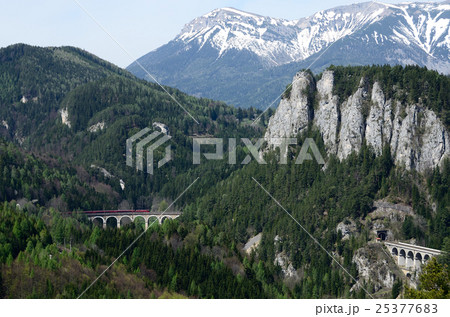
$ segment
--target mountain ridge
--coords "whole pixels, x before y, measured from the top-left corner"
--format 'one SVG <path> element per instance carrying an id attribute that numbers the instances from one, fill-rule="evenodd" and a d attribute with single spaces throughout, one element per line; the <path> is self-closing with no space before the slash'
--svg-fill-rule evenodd
<path id="1" fill-rule="evenodd" d="M 320 11 L 311 16 L 295 20 L 266 17 L 230 8 L 216 9 L 189 22 L 175 38 L 167 44 L 141 57 L 138 61 L 163 84 L 174 86 L 190 94 L 221 100 L 237 106 L 264 108 L 281 93 L 292 77 L 299 69 L 311 67 L 314 72 L 319 72 L 332 64 L 339 65 L 396 64 L 405 65 L 414 64 L 436 70 L 446 74 L 450 73 L 450 5 L 443 3 L 414 3 L 394 5 L 375 2 L 367 2 Z M 126 68 L 139 78 L 150 79 L 134 62 Z M 262 92 L 255 92 L 252 82 L 257 82 Z"/>

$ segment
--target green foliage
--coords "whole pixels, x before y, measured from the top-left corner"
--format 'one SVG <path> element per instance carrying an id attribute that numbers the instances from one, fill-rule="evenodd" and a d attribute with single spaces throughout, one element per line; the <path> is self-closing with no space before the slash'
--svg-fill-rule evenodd
<path id="1" fill-rule="evenodd" d="M 402 290 L 403 286 L 403 284 L 401 280 L 399 279 L 397 280 L 396 280 L 393 286 L 391 294 L 392 298 L 395 299 L 399 296 Z"/>
<path id="2" fill-rule="evenodd" d="M 54 159 L 40 159 L 33 155 L 25 154 L 22 150 L 11 144 L 0 139 L 0 178 L 0 201 L 10 201 L 14 199 L 20 200 L 22 207 L 32 210 L 36 209 L 35 205 L 30 202 L 34 200 L 41 205 L 53 206 L 60 211 L 84 210 L 110 208 L 112 207 L 112 203 L 111 198 L 104 194 L 98 192 L 91 186 L 80 180 L 77 170 L 68 165 L 59 163 Z"/>
<path id="3" fill-rule="evenodd" d="M 446 266 L 439 263 L 436 258 L 432 258 L 429 262 L 424 268 L 419 278 L 419 283 L 418 290 L 411 288 L 406 288 L 405 295 L 406 298 L 415 299 L 450 299 L 450 295 L 449 291 L 450 287 L 450 278 L 448 273 L 448 269 Z"/>
<path id="4" fill-rule="evenodd" d="M 77 297 L 96 276 L 96 272 L 99 267 L 108 264 L 140 234 L 141 230 L 132 225 L 124 227 L 120 230 L 101 230 L 96 227 L 90 228 L 74 222 L 72 251 L 57 243 L 45 244 L 38 233 L 43 230 L 55 232 L 54 241 L 58 240 L 58 229 L 62 222 L 73 222 L 71 218 L 62 218 L 55 212 L 51 217 L 49 227 L 41 222 L 38 217 L 29 215 L 5 203 L 0 214 L 0 246 L 12 246 L 1 249 L 0 260 L 8 265 L 2 268 L 0 277 L 7 276 L 7 281 L 0 280 L 0 291 L 5 286 L 10 297 L 56 298 L 60 297 L 69 298 Z M 184 225 L 174 222 L 167 221 L 170 225 L 152 228 L 139 240 L 133 248 L 122 257 L 110 277 L 107 273 L 103 279 L 99 281 L 83 296 L 89 298 L 125 298 L 142 297 L 145 292 L 157 291 L 161 293 L 167 287 L 170 294 L 183 294 L 190 297 L 213 298 L 264 298 L 277 295 L 278 282 L 272 286 L 264 285 L 265 266 L 261 263 L 255 268 L 256 274 L 251 267 L 246 269 L 246 278 L 238 277 L 218 258 L 201 252 L 203 245 L 198 241 L 191 245 L 175 248 L 167 242 L 177 240 L 183 233 Z M 120 281 L 121 279 L 128 280 L 138 279 L 145 282 L 142 289 L 132 291 L 127 282 Z M 73 269 L 84 271 L 88 276 L 71 275 Z M 38 285 L 37 289 L 24 288 L 22 283 Z M 8 226 L 14 228 L 9 236 Z M 84 245 L 80 244 L 84 240 L 88 243 Z M 113 279 L 113 284 L 107 281 Z"/>
<path id="5" fill-rule="evenodd" d="M 17 257 L 19 253 L 27 248 L 31 248 L 38 243 L 42 246 L 48 245 L 50 241 L 45 236 L 42 240 L 40 233 L 45 230 L 45 224 L 41 221 L 36 221 L 35 218 L 30 218 L 28 215 L 12 206 L 12 204 L 4 203 L 1 209 L 0 218 L 0 263 L 5 263 Z"/>
<path id="6" fill-rule="evenodd" d="M 428 190 L 434 198 L 436 205 L 436 211 L 433 217 L 428 216 L 427 219 L 431 218 L 430 225 L 431 225 L 428 245 L 432 247 L 439 248 L 443 246 L 444 239 L 450 237 L 450 193 L 449 189 L 450 179 L 450 160 L 446 158 L 441 167 L 437 167 L 429 177 L 427 181 L 428 185 Z"/>

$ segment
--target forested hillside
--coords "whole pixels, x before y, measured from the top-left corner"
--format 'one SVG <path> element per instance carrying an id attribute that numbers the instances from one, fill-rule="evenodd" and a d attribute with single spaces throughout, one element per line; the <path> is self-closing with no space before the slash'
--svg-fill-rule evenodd
<path id="1" fill-rule="evenodd" d="M 426 177 L 394 167 L 389 149 L 385 149 L 382 156 L 377 157 L 365 146 L 359 154 L 354 154 L 341 163 L 334 157 L 329 157 L 325 172 L 314 160 L 297 166 L 294 161 L 299 152 L 294 152 L 287 165 L 276 164 L 274 156 L 270 165 L 259 165 L 255 163 L 235 173 L 224 182 L 220 182 L 201 198 L 186 207 L 183 217 L 188 222 L 199 220 L 214 227 L 216 236 L 225 231 L 228 238 L 243 244 L 253 235 L 262 232 L 263 237 L 257 253 L 259 259 L 265 262 L 273 262 L 277 255 L 286 255 L 295 268 L 302 268 L 304 274 L 295 289 L 298 296 L 312 298 L 327 296 L 337 297 L 350 296 L 348 292 L 353 282 L 332 260 L 264 191 L 253 179 L 261 183 L 274 198 L 328 250 L 336 255 L 354 276 L 358 274 L 352 261 L 355 251 L 375 239 L 370 219 L 374 201 L 382 198 L 412 206 L 418 219 L 406 219 L 395 238 L 399 240 L 417 239 L 420 244 L 439 249 L 443 248 L 444 242 L 450 236 L 449 225 L 450 220 L 448 184 L 450 161 Z M 338 224 L 347 220 L 356 222 L 356 234 L 346 241 L 336 229 Z M 320 144 L 320 137 L 317 132 L 311 131 L 306 133 Z M 390 228 L 388 218 L 386 227 Z M 432 193 L 432 199 L 427 196 Z"/>
<path id="2" fill-rule="evenodd" d="M 3 203 L 0 213 L 0 262 L 2 270 L 0 276 L 0 296 L 8 298 L 77 298 L 113 259 L 142 232 L 143 228 L 130 225 L 123 230 L 101 230 L 84 219 L 63 218 L 58 211 L 41 209 L 31 212 L 28 208 L 24 211 L 18 209 L 12 204 Z M 181 297 L 222 298 L 264 298 L 281 296 L 281 283 L 267 286 L 257 277 L 256 266 L 241 266 L 237 252 L 221 248 L 222 258 L 217 258 L 205 243 L 212 244 L 212 241 L 205 241 L 203 237 L 210 229 L 201 225 L 187 227 L 176 222 L 167 221 L 161 226 L 151 227 L 139 241 L 131 252 L 127 253 L 104 277 L 84 294 L 82 298 L 177 298 Z M 235 273 L 224 261 L 232 262 Z M 264 272 L 264 267 L 259 265 L 258 272 Z"/>
<path id="3" fill-rule="evenodd" d="M 90 298 L 156 298 L 179 297 L 204 298 L 336 298 L 367 297 L 360 285 L 364 285 L 374 297 L 391 297 L 402 292 L 399 287 L 407 278 L 396 273 L 396 291 L 360 277 L 354 255 L 368 246 L 374 246 L 376 226 L 380 223 L 392 230 L 395 239 L 439 249 L 450 249 L 450 198 L 448 189 L 450 162 L 421 174 L 395 165 L 389 146 L 378 157 L 367 144 L 341 161 L 334 155 L 327 155 L 321 134 L 310 124 L 298 137 L 298 146 L 291 146 L 286 165 L 278 165 L 279 151 L 268 151 L 262 154 L 269 164 L 241 163 L 249 152 L 240 139 L 249 138 L 254 142 L 263 135 L 272 110 L 265 112 L 257 125 L 250 124 L 261 112 L 250 108 L 245 110 L 230 107 L 221 102 L 189 96 L 175 89 L 166 88 L 197 120 L 198 124 L 159 86 L 143 81 L 88 53 L 75 48 L 40 48 L 22 45 L 0 49 L 0 201 L 0 296 L 10 298 L 77 298 L 86 288 L 144 229 L 141 223 L 103 230 L 75 211 L 103 209 L 151 209 L 160 212 L 198 177 L 198 181 L 171 208 L 182 213 L 182 217 L 151 227 L 83 297 Z M 334 68 L 336 89 L 333 93 L 344 99 L 352 94 L 361 76 L 376 78 L 382 83 L 386 93 L 433 110 L 448 127 L 449 113 L 448 77 L 419 68 L 375 67 Z M 151 175 L 125 165 L 125 140 L 145 127 L 153 128 L 155 122 L 168 126 L 173 159 Z M 224 149 L 228 149 L 228 138 L 237 138 L 236 164 L 228 164 L 228 154 L 221 160 L 204 160 L 198 166 L 192 163 L 193 137 L 225 138 Z M 412 207 L 413 212 L 400 222 L 374 215 L 374 202 L 380 201 Z M 314 161 L 294 164 L 305 138 L 313 138 L 326 162 L 325 168 Z M 359 281 L 358 286 L 255 181 L 256 180 Z M 261 242 L 250 251 L 243 250 L 245 244 L 258 234 L 262 234 Z M 350 235 L 337 229 L 343 226 L 353 226 Z M 156 152 L 156 159 L 165 155 L 161 149 Z M 399 88 L 390 92 L 391 84 Z M 438 260 L 445 265 L 447 257 Z"/>
<path id="4" fill-rule="evenodd" d="M 228 175 L 237 166 L 225 166 L 225 162 L 198 167 L 192 165 L 192 136 L 233 137 L 251 137 L 259 134 L 261 130 L 250 127 L 250 120 L 260 113 L 252 109 L 236 109 L 219 102 L 191 97 L 175 89 L 166 88 L 180 104 L 188 110 L 199 123 L 198 124 L 159 86 L 136 79 L 131 75 L 88 53 L 75 48 L 41 48 L 22 45 L 16 45 L 0 50 L 1 66 L 5 71 L 1 87 L 4 97 L 0 101 L 0 134 L 10 141 L 20 144 L 22 148 L 37 154 L 42 154 L 81 166 L 90 173 L 102 178 L 101 173 L 91 165 L 104 168 L 116 177 L 111 178 L 103 177 L 103 181 L 112 187 L 114 197 L 120 197 L 134 207 L 151 208 L 151 193 L 161 192 L 173 199 L 198 175 L 207 173 Z M 134 169 L 125 165 L 125 140 L 144 127 L 152 127 L 153 122 L 161 122 L 169 127 L 174 158 L 170 165 L 156 171 L 152 177 L 145 173 L 136 173 Z M 96 130 L 88 128 L 101 122 L 105 128 Z M 209 177 L 204 177 L 200 181 L 205 187 L 209 186 Z M 120 188 L 119 178 L 126 184 L 124 193 Z M 62 120 L 62 111 L 67 111 L 67 123 Z M 263 122 L 267 120 L 270 112 L 264 115 Z M 20 101 L 24 95 L 27 101 Z M 34 65 L 33 69 L 24 65 Z M 192 174 L 198 168 L 200 172 Z"/>

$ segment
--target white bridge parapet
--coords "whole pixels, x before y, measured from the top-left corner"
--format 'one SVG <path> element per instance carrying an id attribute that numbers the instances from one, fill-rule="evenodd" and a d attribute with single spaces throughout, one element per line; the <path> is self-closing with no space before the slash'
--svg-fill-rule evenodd
<path id="1" fill-rule="evenodd" d="M 435 249 L 414 245 L 401 242 L 392 242 L 384 241 L 385 246 L 389 249 L 390 253 L 397 263 L 399 267 L 407 270 L 414 271 L 419 268 L 433 257 L 442 254 L 442 251 Z"/>

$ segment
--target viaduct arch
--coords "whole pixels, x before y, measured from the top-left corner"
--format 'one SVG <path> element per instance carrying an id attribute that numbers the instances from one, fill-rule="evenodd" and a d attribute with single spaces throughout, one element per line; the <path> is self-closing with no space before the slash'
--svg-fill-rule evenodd
<path id="1" fill-rule="evenodd" d="M 178 218 L 182 214 L 179 212 L 167 212 L 162 214 L 157 212 L 153 212 L 148 210 L 106 210 L 102 211 L 87 211 L 81 212 L 86 215 L 90 221 L 95 222 L 100 222 L 103 228 L 105 228 L 113 222 L 117 228 L 142 219 L 144 223 L 146 229 L 154 223 L 162 224 L 166 219 L 174 219 Z"/>
<path id="2" fill-rule="evenodd" d="M 391 256 L 395 259 L 397 264 L 400 268 L 405 269 L 410 271 L 414 271 L 427 262 L 433 257 L 440 255 L 442 251 L 435 249 L 409 244 L 401 242 L 390 242 L 384 241 L 385 246 L 387 247 L 390 252 Z"/>

